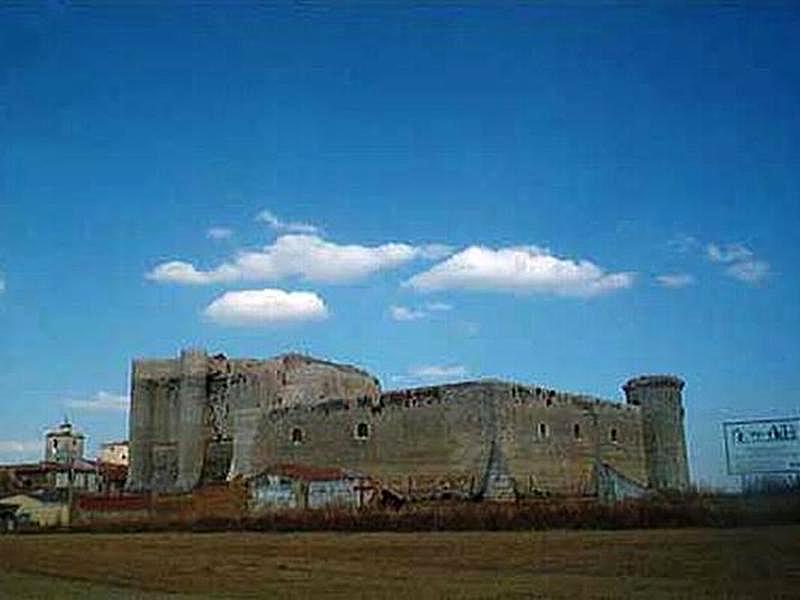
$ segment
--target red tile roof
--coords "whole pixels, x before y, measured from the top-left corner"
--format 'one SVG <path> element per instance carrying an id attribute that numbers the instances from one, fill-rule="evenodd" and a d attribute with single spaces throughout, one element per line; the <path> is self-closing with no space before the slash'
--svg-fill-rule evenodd
<path id="1" fill-rule="evenodd" d="M 61 472 L 70 470 L 86 472 L 92 472 L 96 471 L 96 463 L 80 459 L 71 464 L 67 463 L 43 462 L 31 464 L 9 465 L 4 465 L 5 468 L 13 470 L 16 474 L 27 475 L 38 473 Z"/>

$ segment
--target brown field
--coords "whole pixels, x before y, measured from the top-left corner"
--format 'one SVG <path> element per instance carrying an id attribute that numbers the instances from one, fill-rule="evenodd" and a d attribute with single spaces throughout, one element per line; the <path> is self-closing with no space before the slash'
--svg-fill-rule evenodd
<path id="1" fill-rule="evenodd" d="M 498 597 L 579 598 L 800 598 L 800 525 L 762 528 L 594 531 L 367 533 L 190 533 L 26 535 L 0 537 L 0 598 L 65 598 L 254 597 L 450 597 L 477 598 Z"/>

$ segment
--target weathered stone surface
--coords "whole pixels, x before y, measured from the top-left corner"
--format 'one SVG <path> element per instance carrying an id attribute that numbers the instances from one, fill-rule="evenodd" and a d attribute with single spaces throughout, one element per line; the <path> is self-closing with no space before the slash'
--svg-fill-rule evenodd
<path id="1" fill-rule="evenodd" d="M 223 355 L 207 356 L 204 351 L 186 350 L 175 360 L 137 360 L 133 361 L 130 422 L 131 462 L 127 487 L 132 490 L 186 491 L 206 479 L 217 479 L 226 455 L 230 457 L 225 468 L 226 475 L 249 472 L 251 446 L 258 414 L 282 407 L 309 406 L 335 398 L 377 398 L 380 393 L 379 383 L 374 377 L 356 368 L 332 363 L 297 354 L 287 354 L 266 360 L 244 359 L 229 360 Z M 213 467 L 205 464 L 210 459 L 216 461 Z"/>
<path id="2" fill-rule="evenodd" d="M 646 457 L 647 482 L 654 488 L 674 488 L 681 489 L 689 486 L 689 473 L 684 428 L 684 412 L 681 395 L 685 383 L 676 376 L 641 376 L 630 380 L 623 386 L 628 403 L 642 408 L 643 445 L 647 448 Z"/>
<path id="3" fill-rule="evenodd" d="M 499 481 L 505 474 L 513 480 L 515 493 L 526 497 L 547 494 L 584 495 L 596 493 L 595 464 L 604 461 L 637 482 L 647 484 L 640 407 L 490 380 L 383 393 L 377 404 L 361 402 L 346 404 L 331 402 L 312 407 L 267 411 L 262 416 L 252 454 L 252 467 L 255 471 L 273 462 L 334 465 L 364 471 L 399 492 L 425 496 L 437 489 L 475 495 L 484 494 L 487 481 Z M 503 469 L 490 469 L 493 445 L 502 460 Z M 367 426 L 370 436 L 361 440 L 355 435 L 360 422 Z M 302 431 L 302 443 L 297 444 L 291 436 L 294 429 Z"/>
<path id="4" fill-rule="evenodd" d="M 679 379 L 670 377 L 638 378 L 625 385 L 628 402 L 623 404 L 531 386 L 488 380 L 381 393 L 377 379 L 358 369 L 292 354 L 267 360 L 232 359 L 185 351 L 178 360 L 134 361 L 131 418 L 131 463 L 129 489 L 184 490 L 221 476 L 250 476 L 276 463 L 349 468 L 369 475 L 399 494 L 426 497 L 454 496 L 499 499 L 547 494 L 582 495 L 597 494 L 597 466 L 604 465 L 639 485 L 654 488 L 681 488 L 689 485 Z"/>

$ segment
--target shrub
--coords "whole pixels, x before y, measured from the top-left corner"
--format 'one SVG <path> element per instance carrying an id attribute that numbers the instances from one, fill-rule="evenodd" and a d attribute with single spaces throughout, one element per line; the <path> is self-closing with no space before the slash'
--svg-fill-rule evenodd
<path id="1" fill-rule="evenodd" d="M 83 521 L 71 531 L 115 532 L 248 530 L 255 531 L 334 531 L 357 532 L 380 531 L 429 531 L 579 529 L 613 529 L 683 527 L 729 527 L 800 523 L 800 495 L 744 496 L 717 494 L 693 490 L 684 494 L 669 493 L 611 504 L 600 503 L 593 499 L 540 499 L 508 503 L 476 502 L 461 500 L 447 501 L 410 502 L 397 510 L 375 507 L 359 509 L 333 508 L 318 510 L 281 510 L 248 517 L 237 511 L 230 512 L 221 505 L 218 511 L 166 511 L 162 505 L 144 520 L 131 514 L 128 519 L 122 511 L 114 513 L 114 520 Z"/>

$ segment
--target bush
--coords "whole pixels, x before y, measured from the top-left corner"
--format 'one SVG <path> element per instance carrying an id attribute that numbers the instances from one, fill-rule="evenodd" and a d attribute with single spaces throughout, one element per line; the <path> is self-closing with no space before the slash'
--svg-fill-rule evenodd
<path id="1" fill-rule="evenodd" d="M 117 520 L 83 524 L 70 530 L 94 532 L 211 531 L 241 530 L 282 532 L 297 531 L 332 531 L 355 532 L 384 531 L 469 531 L 568 529 L 611 529 L 701 527 L 732 527 L 800 523 L 800 495 L 754 496 L 723 495 L 692 491 L 684 494 L 670 493 L 612 504 L 603 504 L 591 499 L 545 499 L 503 503 L 461 501 L 408 503 L 398 510 L 375 507 L 360 509 L 333 508 L 321 510 L 281 510 L 248 517 L 235 515 L 221 510 L 219 514 L 153 511 L 147 520 L 125 520 L 123 515 Z"/>

